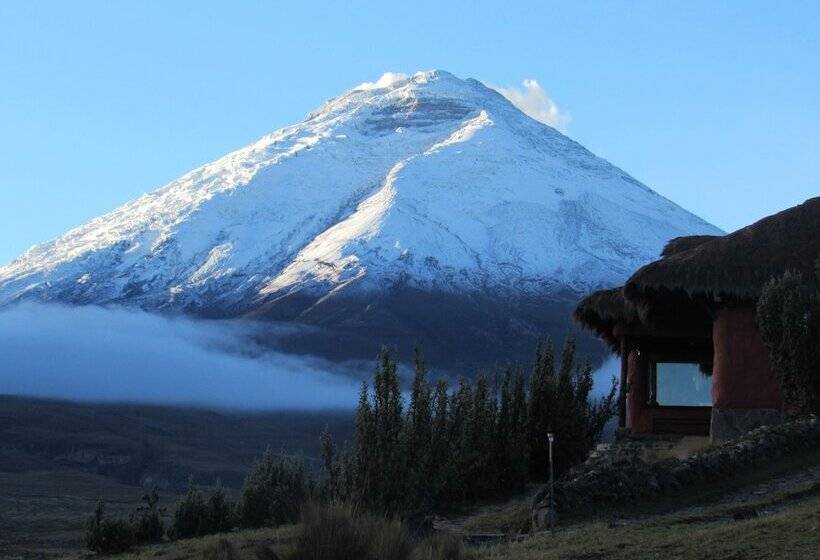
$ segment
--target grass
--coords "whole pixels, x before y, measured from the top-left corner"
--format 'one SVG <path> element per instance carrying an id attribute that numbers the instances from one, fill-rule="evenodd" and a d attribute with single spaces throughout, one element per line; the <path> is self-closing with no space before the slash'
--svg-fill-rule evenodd
<path id="1" fill-rule="evenodd" d="M 785 510 L 759 518 L 734 521 L 721 518 L 706 519 L 689 516 L 668 516 L 648 522 L 621 525 L 598 522 L 576 525 L 553 534 L 541 533 L 521 542 L 498 545 L 478 550 L 478 558 L 484 560 L 508 559 L 537 560 L 634 560 L 638 559 L 691 560 L 743 560 L 764 559 L 817 560 L 820 547 L 820 497 L 814 497 Z"/>
<path id="2" fill-rule="evenodd" d="M 499 533 L 507 535 L 514 535 L 529 532 L 532 501 L 535 493 L 533 492 L 524 496 L 501 505 L 480 509 L 474 514 L 464 520 L 463 530 L 468 533 Z"/>
<path id="3" fill-rule="evenodd" d="M 473 559 L 478 560 L 629 560 L 648 559 L 677 560 L 762 560 L 767 559 L 816 560 L 820 542 L 820 497 L 816 482 L 806 488 L 760 500 L 753 505 L 762 512 L 772 507 L 781 509 L 750 519 L 733 519 L 733 505 L 652 517 L 620 523 L 598 521 L 579 523 L 557 530 L 555 534 L 540 533 L 520 541 L 477 547 L 465 547 L 450 537 L 438 535 L 416 543 L 409 560 Z M 346 557 L 329 553 L 320 556 L 300 555 L 294 549 L 304 537 L 321 538 L 314 531 L 323 526 L 338 529 L 338 521 L 322 518 L 319 524 L 305 532 L 298 526 L 238 532 L 145 547 L 135 552 L 113 557 L 118 560 L 287 560 L 319 558 L 333 560 Z M 369 520 L 355 530 L 372 534 L 379 531 L 380 524 Z M 377 543 L 374 549 L 382 551 L 378 559 L 407 558 L 405 550 L 392 557 Z M 399 541 L 405 544 L 408 537 L 402 530 L 392 527 L 401 533 Z M 341 544 L 337 542 L 323 550 L 338 551 Z M 372 558 L 369 551 L 359 558 Z M 78 553 L 73 558 L 85 557 Z"/>
<path id="4" fill-rule="evenodd" d="M 449 534 L 436 534 L 423 538 L 414 538 L 401 522 L 355 512 L 346 505 L 334 505 L 327 507 L 307 506 L 302 524 L 279 527 L 237 531 L 229 534 L 213 535 L 196 539 L 188 539 L 141 547 L 130 552 L 110 557 L 118 560 L 474 560 L 474 555 L 463 544 L 459 538 Z M 64 558 L 77 560 L 87 557 L 87 553 L 76 552 Z"/>
<path id="5" fill-rule="evenodd" d="M 291 525 L 278 528 L 267 528 L 255 530 L 244 530 L 228 534 L 214 535 L 193 539 L 187 539 L 136 548 L 130 552 L 110 557 L 119 560 L 204 560 L 208 558 L 231 560 L 269 560 L 259 556 L 265 552 L 275 554 L 280 558 L 290 550 L 297 530 L 296 526 Z M 87 558 L 88 552 L 78 550 L 63 557 L 67 560 L 77 560 Z"/>

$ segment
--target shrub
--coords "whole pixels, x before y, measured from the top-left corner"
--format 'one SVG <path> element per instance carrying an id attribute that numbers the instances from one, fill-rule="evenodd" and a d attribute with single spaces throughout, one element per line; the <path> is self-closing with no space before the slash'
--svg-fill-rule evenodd
<path id="1" fill-rule="evenodd" d="M 144 495 L 142 499 L 146 504 L 133 512 L 130 519 L 136 543 L 155 543 L 161 541 L 164 534 L 164 528 L 161 516 L 161 511 L 157 506 L 159 499 L 156 489 L 154 489 Z"/>
<path id="2" fill-rule="evenodd" d="M 761 335 L 769 351 L 771 362 L 778 375 L 784 400 L 788 410 L 798 413 L 820 412 L 820 295 L 800 273 L 787 271 L 783 276 L 772 279 L 764 286 L 757 304 L 757 320 Z"/>
<path id="3" fill-rule="evenodd" d="M 173 538 L 189 538 L 230 531 L 233 527 L 235 519 L 231 505 L 228 501 L 223 489 L 218 486 L 207 493 L 191 485 L 187 494 L 178 503 L 174 515 L 170 533 Z"/>
<path id="4" fill-rule="evenodd" d="M 115 519 L 105 519 L 103 501 L 99 499 L 94 514 L 87 520 L 86 531 L 86 544 L 89 550 L 100 553 L 107 554 L 119 553 L 129 550 L 134 543 L 134 535 L 130 526 L 125 520 Z"/>
<path id="5" fill-rule="evenodd" d="M 321 507 L 311 504 L 304 508 L 302 514 L 302 522 L 295 538 L 294 547 L 289 558 L 295 560 L 409 560 L 413 548 L 413 544 L 409 534 L 400 522 L 357 512 L 349 505 L 337 504 Z"/>
<path id="6" fill-rule="evenodd" d="M 246 527 L 260 527 L 267 524 L 276 526 L 298 520 L 300 510 L 309 494 L 312 484 L 303 461 L 295 458 L 277 458 L 268 450 L 254 464 L 247 476 L 243 487 L 238 512 L 241 524 Z"/>

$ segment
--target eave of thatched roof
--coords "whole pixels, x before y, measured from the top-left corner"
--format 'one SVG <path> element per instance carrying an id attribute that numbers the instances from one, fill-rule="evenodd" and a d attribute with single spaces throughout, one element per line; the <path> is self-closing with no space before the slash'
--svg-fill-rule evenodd
<path id="1" fill-rule="evenodd" d="M 667 243 L 661 253 L 661 256 L 665 258 L 699 246 L 708 241 L 715 239 L 720 236 L 712 235 L 695 235 L 691 236 L 685 236 L 674 238 Z"/>
<path id="2" fill-rule="evenodd" d="M 576 321 L 583 327 L 593 331 L 596 335 L 604 340 L 614 351 L 618 352 L 618 341 L 613 332 L 615 326 L 637 323 L 639 320 L 637 308 L 623 296 L 622 287 L 595 292 L 584 298 L 577 306 L 573 314 Z"/>
<path id="3" fill-rule="evenodd" d="M 714 301 L 755 301 L 765 283 L 771 278 L 791 269 L 801 271 L 807 276 L 812 275 L 820 253 L 820 196 L 768 217 L 728 235 L 704 240 L 690 248 L 677 251 L 673 249 L 669 255 L 638 270 L 625 284 L 624 293 L 628 300 L 645 303 L 657 298 L 668 298 L 677 294 Z M 688 242 L 681 240 L 680 245 Z"/>

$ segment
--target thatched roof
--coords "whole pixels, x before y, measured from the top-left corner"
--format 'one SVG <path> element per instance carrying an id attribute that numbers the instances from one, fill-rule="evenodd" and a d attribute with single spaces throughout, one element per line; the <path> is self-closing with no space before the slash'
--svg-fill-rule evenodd
<path id="1" fill-rule="evenodd" d="M 763 285 L 771 278 L 791 269 L 801 271 L 808 276 L 812 275 L 820 253 L 820 196 L 768 217 L 728 235 L 706 240 L 688 249 L 677 251 L 638 270 L 628 281 L 623 289 L 628 299 L 635 300 L 646 300 L 679 292 L 691 297 L 701 297 L 713 300 L 753 301 L 757 298 Z"/>
<path id="2" fill-rule="evenodd" d="M 593 331 L 616 351 L 618 342 L 614 334 L 615 327 L 659 326 L 658 321 L 664 322 L 663 318 L 682 320 L 688 318 L 694 325 L 704 321 L 703 307 L 718 302 L 754 302 L 766 281 L 788 270 L 799 270 L 807 277 L 812 277 L 820 254 L 820 196 L 766 218 L 726 236 L 692 236 L 673 239 L 663 249 L 662 258 L 641 268 L 629 279 L 624 287 L 595 292 L 581 301 L 574 312 L 575 319 L 584 327 Z"/>

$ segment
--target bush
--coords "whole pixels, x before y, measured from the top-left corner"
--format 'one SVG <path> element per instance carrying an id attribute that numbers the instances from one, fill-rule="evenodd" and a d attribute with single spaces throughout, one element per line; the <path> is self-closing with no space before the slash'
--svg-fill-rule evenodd
<path id="1" fill-rule="evenodd" d="M 164 534 L 164 528 L 161 516 L 161 511 L 157 506 L 159 499 L 156 489 L 154 489 L 144 495 L 142 499 L 146 504 L 139 508 L 132 513 L 130 519 L 136 543 L 155 543 L 161 541 Z"/>
<path id="2" fill-rule="evenodd" d="M 408 560 L 414 547 L 409 533 L 399 521 L 375 517 L 371 515 L 358 513 L 348 505 L 337 504 L 321 507 L 311 504 L 303 509 L 301 525 L 295 539 L 294 548 L 289 557 L 293 560 Z"/>
<path id="3" fill-rule="evenodd" d="M 129 550 L 134 543 L 134 535 L 131 527 L 125 520 L 115 519 L 106 519 L 104 515 L 104 502 L 100 499 L 97 504 L 95 512 L 87 522 L 86 529 L 86 544 L 89 550 L 104 554 L 111 554 L 123 552 Z"/>
<path id="4" fill-rule="evenodd" d="M 191 485 L 187 494 L 178 503 L 173 518 L 171 533 L 172 538 L 189 538 L 230 531 L 235 526 L 235 518 L 232 507 L 221 487 L 216 487 L 207 493 Z"/>
<path id="5" fill-rule="evenodd" d="M 787 271 L 783 276 L 771 280 L 764 286 L 757 304 L 757 320 L 761 335 L 769 351 L 771 362 L 778 376 L 787 410 L 797 413 L 820 413 L 820 296 L 815 288 L 798 272 Z"/>
<path id="6" fill-rule="evenodd" d="M 276 458 L 269 449 L 254 464 L 247 476 L 242 491 L 242 495 L 238 510 L 240 522 L 244 527 L 260 527 L 267 524 L 276 526 L 297 521 L 302 507 L 310 493 L 312 484 L 302 460 L 291 458 Z"/>

